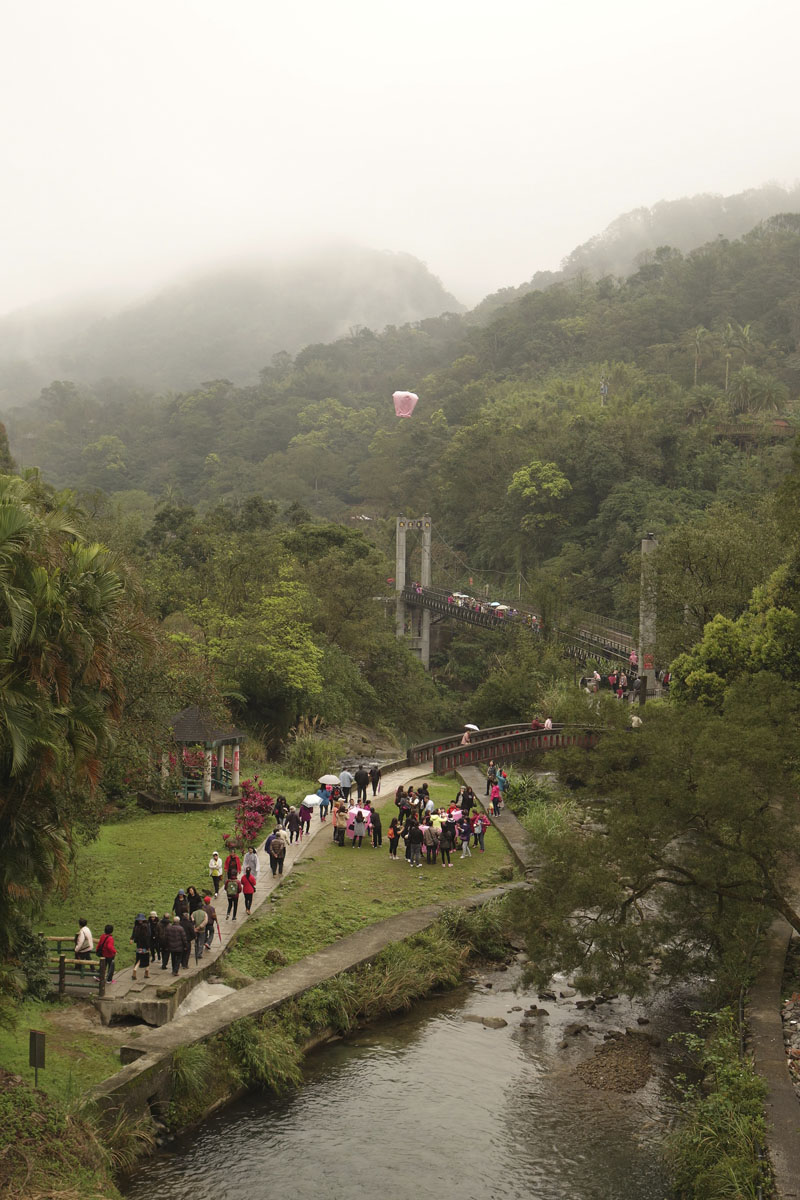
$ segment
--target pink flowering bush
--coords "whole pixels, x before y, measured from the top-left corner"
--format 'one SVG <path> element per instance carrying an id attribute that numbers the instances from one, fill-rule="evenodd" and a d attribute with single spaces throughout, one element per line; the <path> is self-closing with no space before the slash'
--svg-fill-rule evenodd
<path id="1" fill-rule="evenodd" d="M 223 835 L 223 839 L 228 849 L 239 849 L 250 844 L 254 844 L 274 807 L 274 799 L 263 790 L 263 782 L 259 779 L 248 779 L 241 782 L 241 792 L 234 820 L 235 831 L 233 835 Z"/>

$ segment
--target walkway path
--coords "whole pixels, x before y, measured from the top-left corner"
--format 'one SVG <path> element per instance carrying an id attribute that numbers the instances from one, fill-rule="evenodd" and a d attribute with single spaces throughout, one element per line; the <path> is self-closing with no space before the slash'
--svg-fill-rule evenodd
<path id="1" fill-rule="evenodd" d="M 145 979 L 141 968 L 134 981 L 131 966 L 117 972 L 104 1000 L 94 1000 L 104 1024 L 129 1016 L 137 1016 L 152 1024 L 162 1024 L 173 1016 L 181 1001 L 198 982 L 212 972 L 214 965 L 248 919 L 240 896 L 237 921 L 225 919 L 227 902 L 221 891 L 215 902 L 220 932 L 200 961 L 196 962 L 192 951 L 188 968 L 182 969 L 177 979 L 158 963 L 151 964 L 150 977 Z M 287 846 L 283 875 L 272 876 L 268 855 L 263 849 L 264 838 L 272 825 L 265 826 L 258 852 L 259 862 L 258 886 L 253 898 L 252 911 L 256 912 L 289 874 L 296 863 L 310 854 L 316 839 L 326 836 L 332 837 L 331 817 L 323 824 L 316 809 L 310 831 L 302 840 Z M 430 763 L 423 763 L 388 773 L 382 780 L 382 796 L 399 786 L 429 774 L 432 768 Z M 206 862 L 210 851 L 201 849 Z"/>

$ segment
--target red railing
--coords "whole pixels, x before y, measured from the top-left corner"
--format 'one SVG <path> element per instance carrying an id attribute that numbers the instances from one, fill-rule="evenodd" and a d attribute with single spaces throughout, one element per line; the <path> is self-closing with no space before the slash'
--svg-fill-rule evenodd
<path id="1" fill-rule="evenodd" d="M 411 766 L 434 759 L 436 754 L 459 747 L 464 737 L 463 732 L 457 733 L 412 746 L 407 748 L 407 765 Z M 476 745 L 495 738 L 504 734 L 529 730 L 529 722 L 517 722 L 470 732 L 470 745 Z"/>
<path id="2" fill-rule="evenodd" d="M 433 769 L 435 774 L 447 774 L 461 766 L 477 764 L 493 759 L 511 760 L 525 757 L 532 753 L 576 746 L 584 748 L 594 747 L 598 739 L 598 732 L 584 727 L 565 726 L 558 729 L 543 731 L 528 730 L 503 734 L 480 742 L 443 749 L 433 754 Z"/>

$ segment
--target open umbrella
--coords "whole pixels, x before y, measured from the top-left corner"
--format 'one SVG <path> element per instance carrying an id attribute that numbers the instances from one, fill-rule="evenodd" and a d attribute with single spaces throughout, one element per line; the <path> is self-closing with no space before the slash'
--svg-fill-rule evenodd
<path id="1" fill-rule="evenodd" d="M 465 724 L 464 728 L 471 731 L 479 731 L 479 727 L 474 724 Z"/>
<path id="2" fill-rule="evenodd" d="M 318 783 L 325 785 L 336 785 L 340 784 L 340 780 L 338 776 L 331 774 L 326 774 L 319 778 Z"/>

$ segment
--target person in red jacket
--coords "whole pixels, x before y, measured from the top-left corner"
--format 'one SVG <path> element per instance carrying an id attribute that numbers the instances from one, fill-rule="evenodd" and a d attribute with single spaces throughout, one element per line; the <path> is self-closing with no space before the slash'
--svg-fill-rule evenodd
<path id="1" fill-rule="evenodd" d="M 106 924 L 103 935 L 99 938 L 96 949 L 96 953 L 100 958 L 98 978 L 103 978 L 104 974 L 108 984 L 112 983 L 115 966 L 116 950 L 113 935 L 113 925 Z"/>
<path id="2" fill-rule="evenodd" d="M 241 860 L 235 852 L 231 852 L 227 856 L 224 863 L 224 870 L 225 878 L 228 879 L 240 875 L 242 868 Z"/>
<path id="3" fill-rule="evenodd" d="M 250 914 L 253 897 L 256 887 L 257 881 L 255 876 L 251 873 L 251 869 L 248 867 L 242 876 L 240 881 L 242 893 L 244 897 L 245 909 L 246 916 Z"/>

